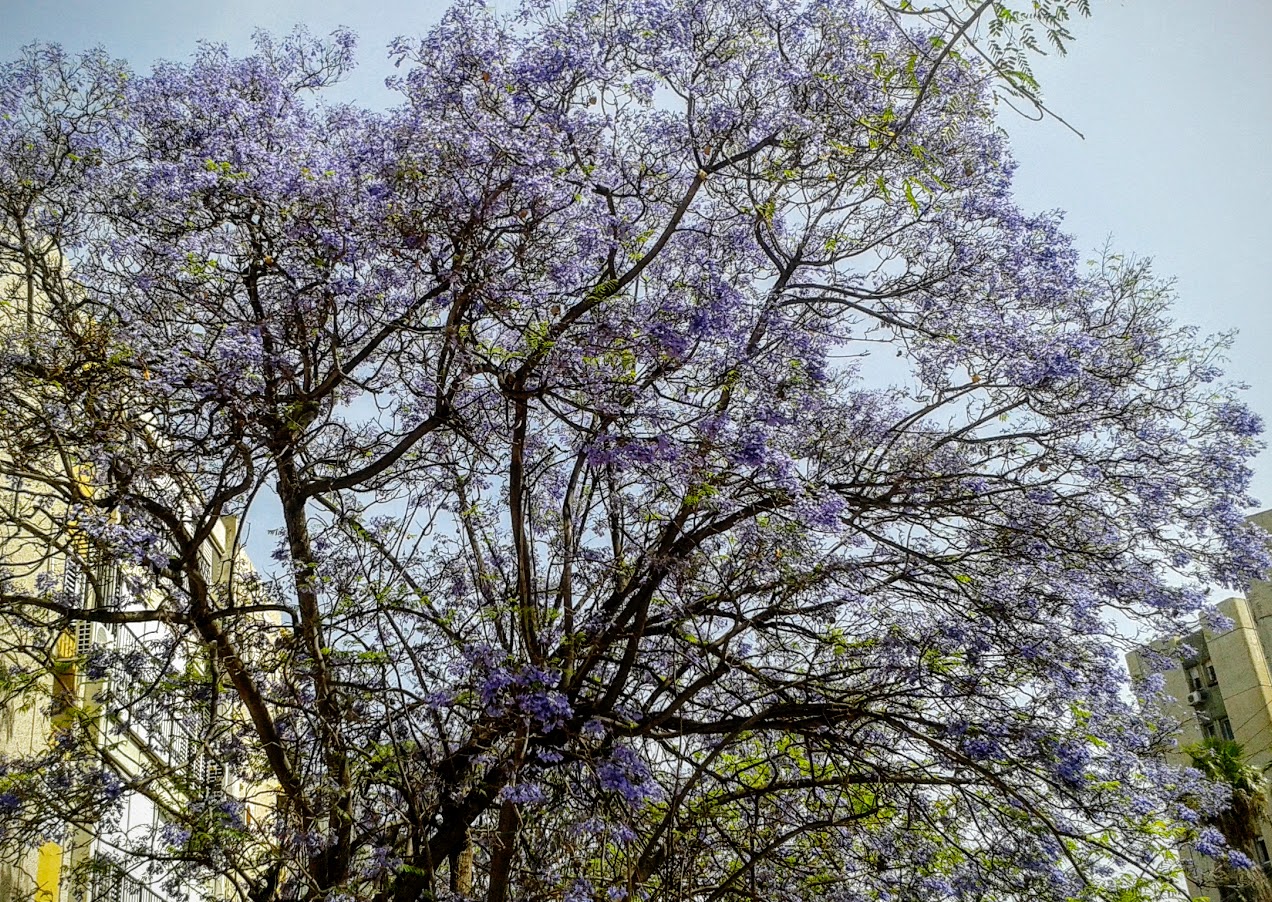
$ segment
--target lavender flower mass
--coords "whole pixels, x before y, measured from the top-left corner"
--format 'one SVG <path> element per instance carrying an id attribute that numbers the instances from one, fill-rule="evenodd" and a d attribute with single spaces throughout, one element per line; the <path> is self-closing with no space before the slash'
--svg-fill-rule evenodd
<path id="1" fill-rule="evenodd" d="M 1209 824 L 1225 796 L 1197 771 L 1165 763 L 1171 733 L 1159 711 L 1135 704 L 1119 660 L 1125 623 L 1156 635 L 1189 632 L 1218 589 L 1240 589 L 1268 566 L 1264 538 L 1242 516 L 1262 425 L 1219 369 L 1225 345 L 1171 319 L 1169 281 L 1114 251 L 1083 261 L 1055 214 L 1020 209 L 999 109 L 1039 99 L 1028 61 L 1086 2 L 893 4 L 882 0 L 527 0 L 506 12 L 460 0 L 426 36 L 399 38 L 386 68 L 399 101 L 383 111 L 325 99 L 353 63 L 353 34 L 260 36 L 247 56 L 216 44 L 143 73 L 99 50 L 76 56 L 39 44 L 0 69 L 0 558 L 0 692 L 43 706 L 55 741 L 0 757 L 0 862 L 83 832 L 115 831 L 118 861 L 192 898 L 214 883 L 254 902 L 905 900 L 1143 900 L 1172 898 L 1183 844 L 1235 868 L 1253 866 Z M 145 740 L 163 752 L 124 768 L 118 748 Z M 273 550 L 249 565 L 242 546 L 269 534 Z"/>

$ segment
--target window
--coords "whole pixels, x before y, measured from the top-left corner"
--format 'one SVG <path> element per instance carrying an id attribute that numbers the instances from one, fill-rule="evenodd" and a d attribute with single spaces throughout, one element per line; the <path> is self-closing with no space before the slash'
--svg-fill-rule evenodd
<path id="1" fill-rule="evenodd" d="M 1218 722 L 1218 730 L 1221 736 L 1227 740 L 1234 740 L 1234 734 L 1231 726 L 1230 719 L 1225 717 L 1220 719 Z"/>
<path id="2" fill-rule="evenodd" d="M 1205 667 L 1208 686 L 1216 686 L 1218 683 L 1217 673 L 1212 663 L 1206 662 Z"/>
<path id="3" fill-rule="evenodd" d="M 1202 729 L 1203 733 L 1206 738 L 1212 738 L 1216 735 L 1214 723 L 1206 722 L 1202 724 Z"/>
<path id="4" fill-rule="evenodd" d="M 64 565 L 63 589 L 74 603 L 87 609 L 98 609 L 109 606 L 115 602 L 120 589 L 119 573 L 116 567 L 101 561 L 102 554 L 100 550 L 90 549 L 82 553 L 84 561 L 68 556 Z"/>
<path id="5" fill-rule="evenodd" d="M 1199 667 L 1190 667 L 1187 671 L 1187 676 L 1189 688 L 1194 691 L 1199 690 L 1203 687 L 1201 673 Z"/>
<path id="6" fill-rule="evenodd" d="M 1261 864 L 1267 864 L 1269 860 L 1269 854 L 1263 837 L 1257 837 L 1254 842 L 1254 849 L 1257 861 Z"/>

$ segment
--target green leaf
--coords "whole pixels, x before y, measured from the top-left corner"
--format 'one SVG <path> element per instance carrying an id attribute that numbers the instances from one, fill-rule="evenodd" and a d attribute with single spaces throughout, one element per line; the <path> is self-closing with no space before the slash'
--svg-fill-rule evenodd
<path id="1" fill-rule="evenodd" d="M 907 180 L 904 185 L 905 194 L 908 202 L 911 208 L 917 216 L 922 212 L 913 190 L 913 185 L 911 181 Z"/>

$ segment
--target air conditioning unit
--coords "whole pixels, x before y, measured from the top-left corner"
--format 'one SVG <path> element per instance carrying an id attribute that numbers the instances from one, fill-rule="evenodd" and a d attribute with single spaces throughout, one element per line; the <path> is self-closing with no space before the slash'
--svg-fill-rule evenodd
<path id="1" fill-rule="evenodd" d="M 87 621 L 77 621 L 59 638 L 55 652 L 57 659 L 67 661 L 87 655 L 95 647 L 110 645 L 114 639 L 106 625 Z"/>
<path id="2" fill-rule="evenodd" d="M 111 633 L 105 624 L 86 621 L 78 621 L 75 625 L 76 651 L 78 655 L 86 655 L 94 648 L 109 645 L 112 640 Z"/>
<path id="3" fill-rule="evenodd" d="M 1207 694 L 1205 690 L 1194 690 L 1189 693 L 1188 698 L 1188 703 L 1193 706 L 1203 704 L 1207 697 Z"/>

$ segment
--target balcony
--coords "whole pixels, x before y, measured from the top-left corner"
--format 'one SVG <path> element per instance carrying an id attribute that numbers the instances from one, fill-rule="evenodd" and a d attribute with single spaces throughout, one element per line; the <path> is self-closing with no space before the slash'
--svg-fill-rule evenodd
<path id="1" fill-rule="evenodd" d="M 82 898 L 82 902 L 169 902 L 168 898 L 155 892 L 147 885 L 111 862 L 101 861 L 94 870 L 86 893 Z"/>

